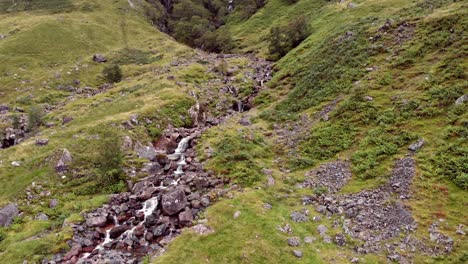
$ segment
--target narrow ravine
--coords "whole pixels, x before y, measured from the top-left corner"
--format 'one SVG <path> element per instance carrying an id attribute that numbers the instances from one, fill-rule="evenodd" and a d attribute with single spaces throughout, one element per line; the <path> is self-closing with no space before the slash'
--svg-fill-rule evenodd
<path id="1" fill-rule="evenodd" d="M 256 84 L 252 94 L 244 98 L 238 98 L 237 103 L 228 111 L 214 120 L 195 120 L 195 127 L 189 128 L 167 128 L 161 138 L 152 146 L 135 146 L 135 152 L 141 157 L 149 158 L 148 171 L 159 171 L 143 179 L 134 184 L 131 191 L 123 193 L 112 195 L 108 203 L 97 209 L 84 215 L 85 221 L 80 224 L 72 226 L 74 232 L 73 239 L 69 242 L 71 249 L 65 255 L 59 254 L 54 256 L 51 263 L 138 263 L 144 256 L 162 254 L 165 250 L 165 246 L 180 233 L 181 229 L 189 227 L 197 220 L 199 213 L 216 201 L 213 193 L 218 197 L 224 196 L 229 188 L 229 182 L 205 171 L 204 167 L 197 157 L 195 148 L 201 135 L 208 129 L 224 122 L 229 118 L 250 109 L 252 105 L 253 98 L 271 78 L 271 64 L 264 60 L 245 56 L 250 62 L 249 67 L 253 73 L 250 77 Z M 197 53 L 214 65 L 225 56 L 204 53 Z M 224 86 L 221 90 L 229 93 L 229 89 L 235 86 L 230 78 L 224 78 Z M 165 145 L 168 139 L 177 141 L 177 148 L 171 150 Z M 192 62 L 179 62 L 177 66 L 186 65 Z M 228 57 L 244 57 L 240 55 L 224 55 Z M 192 107 L 191 111 L 196 111 L 197 107 Z"/>

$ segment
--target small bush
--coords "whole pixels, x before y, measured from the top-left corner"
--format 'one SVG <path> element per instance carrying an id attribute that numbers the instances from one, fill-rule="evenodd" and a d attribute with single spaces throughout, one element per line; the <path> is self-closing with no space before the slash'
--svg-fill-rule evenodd
<path id="1" fill-rule="evenodd" d="M 309 35 L 309 31 L 307 19 L 303 16 L 299 16 L 288 24 L 288 25 L 280 27 L 276 26 L 271 28 L 269 38 L 268 36 L 269 46 L 269 53 L 277 59 L 287 54 L 291 50 L 299 45 Z"/>
<path id="2" fill-rule="evenodd" d="M 111 131 L 108 131 L 102 134 L 101 144 L 99 147 L 99 152 L 96 161 L 98 172 L 98 183 L 102 186 L 107 187 L 112 185 L 117 184 L 122 180 L 123 172 L 122 168 L 123 164 L 123 154 L 121 149 L 121 145 L 120 138 L 117 134 Z"/>
<path id="3" fill-rule="evenodd" d="M 35 130 L 42 125 L 43 125 L 45 114 L 42 108 L 42 107 L 35 105 L 30 108 L 28 112 L 28 128 L 30 131 L 34 131 Z"/>
<path id="4" fill-rule="evenodd" d="M 4 240 L 6 237 L 6 233 L 4 229 L 2 228 L 0 228 L 0 242 Z"/>
<path id="5" fill-rule="evenodd" d="M 117 83 L 121 81 L 122 79 L 122 71 L 119 65 L 114 64 L 109 66 L 108 66 L 103 70 L 102 74 L 106 81 L 110 83 Z"/>

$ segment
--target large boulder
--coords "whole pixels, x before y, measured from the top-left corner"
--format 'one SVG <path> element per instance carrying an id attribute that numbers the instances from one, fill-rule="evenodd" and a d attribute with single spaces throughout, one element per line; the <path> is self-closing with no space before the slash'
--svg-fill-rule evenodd
<path id="1" fill-rule="evenodd" d="M 181 210 L 185 208 L 187 201 L 186 195 L 182 189 L 175 189 L 175 190 L 162 196 L 162 209 L 164 214 L 167 215 L 174 215 L 181 211 Z"/>
<path id="2" fill-rule="evenodd" d="M 10 204 L 0 209 L 0 226 L 6 227 L 10 226 L 14 218 L 19 215 L 19 211 L 16 205 L 12 204 Z"/>

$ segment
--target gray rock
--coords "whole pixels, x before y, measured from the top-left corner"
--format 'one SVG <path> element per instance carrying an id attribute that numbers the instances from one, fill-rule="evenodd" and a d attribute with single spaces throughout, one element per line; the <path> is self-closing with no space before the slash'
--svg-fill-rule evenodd
<path id="1" fill-rule="evenodd" d="M 239 124 L 243 125 L 244 126 L 250 126 L 252 124 L 249 118 L 247 117 L 245 117 L 239 120 Z"/>
<path id="2" fill-rule="evenodd" d="M 93 217 L 86 219 L 86 222 L 87 226 L 92 227 L 102 227 L 106 226 L 107 222 L 107 217 L 105 216 L 99 216 L 97 217 Z"/>
<path id="3" fill-rule="evenodd" d="M 210 200 L 206 197 L 202 197 L 200 201 L 201 201 L 201 205 L 205 207 L 209 206 L 210 204 Z"/>
<path id="4" fill-rule="evenodd" d="M 300 246 L 300 239 L 297 237 L 291 237 L 293 238 L 288 238 L 287 241 L 288 245 L 291 246 L 295 247 Z"/>
<path id="5" fill-rule="evenodd" d="M 6 227 L 10 226 L 14 218 L 19 215 L 19 210 L 17 206 L 13 204 L 10 204 L 0 209 L 0 226 Z"/>
<path id="6" fill-rule="evenodd" d="M 202 224 L 198 224 L 194 226 L 193 225 L 192 230 L 198 234 L 203 235 L 213 233 L 214 231 L 210 228 Z"/>
<path id="7" fill-rule="evenodd" d="M 322 237 L 328 230 L 328 228 L 323 225 L 319 225 L 317 228 L 317 230 Z"/>
<path id="8" fill-rule="evenodd" d="M 272 205 L 267 203 L 264 203 L 263 206 L 264 209 L 271 210 L 272 209 Z"/>
<path id="9" fill-rule="evenodd" d="M 0 112 L 7 111 L 10 109 L 8 105 L 2 104 L 0 106 Z"/>
<path id="10" fill-rule="evenodd" d="M 468 94 L 465 94 L 463 95 L 456 100 L 455 103 L 456 105 L 460 105 L 466 102 L 467 100 L 468 102 Z"/>
<path id="11" fill-rule="evenodd" d="M 314 237 L 308 236 L 304 238 L 304 243 L 311 244 L 316 241 L 316 238 Z"/>
<path id="12" fill-rule="evenodd" d="M 293 212 L 292 212 L 290 216 L 293 221 L 297 223 L 300 222 L 308 222 L 309 220 L 309 218 L 307 216 L 300 212 L 295 211 Z"/>
<path id="13" fill-rule="evenodd" d="M 125 136 L 122 140 L 122 149 L 125 150 L 131 150 L 133 145 L 133 141 L 132 140 L 129 136 Z"/>
<path id="14" fill-rule="evenodd" d="M 141 146 L 135 146 L 136 149 L 135 149 L 139 158 L 144 158 L 149 160 L 153 160 L 156 158 L 157 154 L 156 149 L 151 145 L 145 146 Z"/>
<path id="15" fill-rule="evenodd" d="M 300 250 L 293 250 L 293 255 L 298 258 L 302 258 L 303 256 L 303 252 Z"/>
<path id="16" fill-rule="evenodd" d="M 47 215 L 43 213 L 39 213 L 39 214 L 35 216 L 35 220 L 42 221 L 48 221 L 49 219 Z"/>
<path id="17" fill-rule="evenodd" d="M 58 200 L 56 199 L 51 199 L 49 202 L 49 208 L 55 208 L 58 204 Z"/>
<path id="18" fill-rule="evenodd" d="M 268 176 L 267 177 L 267 186 L 270 187 L 274 186 L 275 184 L 275 179 L 270 175 Z"/>
<path id="19" fill-rule="evenodd" d="M 67 149 L 63 149 L 62 155 L 61 156 L 55 167 L 56 172 L 63 172 L 68 169 L 68 167 L 72 162 L 73 161 L 72 157 L 70 153 Z"/>
<path id="20" fill-rule="evenodd" d="M 162 195 L 162 210 L 165 215 L 169 215 L 170 216 L 175 214 L 179 212 L 183 209 L 184 209 L 187 202 L 187 199 L 185 193 L 182 189 L 177 189 L 169 193 Z"/>
<path id="21" fill-rule="evenodd" d="M 369 96 L 365 96 L 362 98 L 366 101 L 373 101 L 373 97 Z"/>
<path id="22" fill-rule="evenodd" d="M 36 141 L 36 145 L 39 146 L 44 146 L 48 145 L 49 141 L 48 139 L 37 139 Z"/>
<path id="23" fill-rule="evenodd" d="M 65 116 L 62 118 L 62 125 L 64 125 L 74 120 L 74 119 L 73 117 Z"/>
<path id="24" fill-rule="evenodd" d="M 424 139 L 419 139 L 419 140 L 409 146 L 408 149 L 414 152 L 418 150 L 423 146 L 425 142 Z"/>
<path id="25" fill-rule="evenodd" d="M 11 165 L 14 167 L 20 167 L 21 165 L 22 164 L 18 161 L 15 161 L 11 162 Z"/>
<path id="26" fill-rule="evenodd" d="M 93 57 L 93 61 L 98 63 L 102 63 L 107 62 L 107 58 L 104 55 L 100 54 L 94 54 Z"/>

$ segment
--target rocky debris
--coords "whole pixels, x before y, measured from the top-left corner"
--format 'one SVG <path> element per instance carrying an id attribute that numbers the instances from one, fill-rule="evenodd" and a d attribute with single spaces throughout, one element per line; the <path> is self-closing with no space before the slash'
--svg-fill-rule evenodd
<path id="1" fill-rule="evenodd" d="M 424 139 L 419 139 L 419 140 L 412 144 L 408 147 L 409 150 L 414 152 L 419 150 L 424 144 L 425 143 Z"/>
<path id="2" fill-rule="evenodd" d="M 385 242 L 396 239 L 415 230 L 417 226 L 409 210 L 403 205 L 401 201 L 393 198 L 395 194 L 400 199 L 405 199 L 409 197 L 411 183 L 415 173 L 416 165 L 414 160 L 410 157 L 406 157 L 401 159 L 396 160 L 393 169 L 392 175 L 386 184 L 373 190 L 366 190 L 356 193 L 341 195 L 336 195 L 332 193 L 326 194 L 316 194 L 311 196 L 307 196 L 302 199 L 304 204 L 313 204 L 318 212 L 327 216 L 337 215 L 342 217 L 334 221 L 334 228 L 342 227 L 344 233 L 339 233 L 333 239 L 337 245 L 346 245 L 345 233 L 346 234 L 363 242 L 354 249 L 359 253 L 370 253 L 388 251 L 390 255 L 398 255 L 402 259 L 404 258 L 392 250 L 386 248 Z M 332 240 L 327 234 L 327 228 L 321 224 L 317 229 L 324 242 L 328 243 Z M 406 238 L 396 243 L 395 248 L 401 247 L 407 247 L 414 244 L 411 239 Z"/>
<path id="3" fill-rule="evenodd" d="M 339 246 L 344 246 L 346 243 L 346 238 L 344 234 L 340 233 L 339 233 L 335 235 L 334 240 L 335 244 L 337 244 Z"/>
<path id="4" fill-rule="evenodd" d="M 17 161 L 13 161 L 12 163 L 11 161 L 11 165 L 14 167 L 20 167 L 21 166 L 21 162 Z"/>
<path id="5" fill-rule="evenodd" d="M 303 256 L 303 252 L 300 250 L 294 250 L 292 251 L 294 256 L 298 258 L 302 258 Z"/>
<path id="6" fill-rule="evenodd" d="M 291 246 L 295 247 L 300 246 L 300 238 L 298 237 L 291 237 L 293 238 L 288 238 L 287 241 L 288 245 Z"/>
<path id="7" fill-rule="evenodd" d="M 407 158 L 400 159 L 395 162 L 390 180 L 387 183 L 387 187 L 392 190 L 389 191 L 399 195 L 399 198 L 404 199 L 409 198 L 410 194 L 410 188 L 412 181 L 416 171 L 416 165 L 414 160 L 410 157 L 405 157 Z"/>
<path id="8" fill-rule="evenodd" d="M 465 94 L 461 96 L 455 101 L 455 105 L 460 105 L 466 102 L 467 100 L 468 102 L 468 94 Z"/>
<path id="9" fill-rule="evenodd" d="M 213 233 L 214 231 L 210 228 L 202 224 L 198 224 L 194 226 L 193 225 L 192 230 L 198 234 L 202 235 L 209 234 Z"/>
<path id="10" fill-rule="evenodd" d="M 288 234 L 292 234 L 292 229 L 289 224 L 285 224 L 284 226 L 278 226 L 276 227 L 280 232 Z"/>
<path id="11" fill-rule="evenodd" d="M 59 173 L 66 171 L 73 160 L 71 154 L 68 150 L 64 148 L 60 157 L 55 167 L 56 172 L 60 172 Z"/>
<path id="12" fill-rule="evenodd" d="M 316 240 L 316 238 L 315 237 L 307 236 L 304 238 L 304 243 L 309 244 L 311 244 L 315 242 Z"/>
<path id="13" fill-rule="evenodd" d="M 92 59 L 93 59 L 94 62 L 98 63 L 102 63 L 107 62 L 107 58 L 104 55 L 100 54 L 94 54 Z"/>
<path id="14" fill-rule="evenodd" d="M 365 96 L 364 95 L 363 100 L 368 101 L 372 101 L 375 99 L 373 97 L 369 96 Z"/>
<path id="15" fill-rule="evenodd" d="M 456 232 L 456 234 L 464 236 L 466 235 L 465 228 L 466 227 L 462 224 L 461 224 L 459 225 L 458 226 Z"/>
<path id="16" fill-rule="evenodd" d="M 301 212 L 293 211 L 295 212 L 292 212 L 290 216 L 292 221 L 297 222 L 295 223 L 304 222 L 308 222 L 309 220 L 309 219 L 306 215 Z"/>
<path id="17" fill-rule="evenodd" d="M 334 193 L 338 191 L 345 186 L 348 181 L 351 177 L 350 165 L 348 162 L 337 160 L 339 161 L 330 162 L 322 165 L 318 168 L 308 172 L 304 175 L 308 178 L 304 181 L 304 186 L 312 188 L 316 188 L 323 187 L 327 188 L 329 193 Z"/>
<path id="18" fill-rule="evenodd" d="M 271 204 L 265 203 L 264 203 L 262 207 L 267 210 L 271 210 L 273 208 Z"/>
<path id="19" fill-rule="evenodd" d="M 436 247 L 434 249 L 435 254 L 437 255 L 441 255 L 450 253 L 452 251 L 454 242 L 452 238 L 449 236 L 445 235 L 439 231 L 438 227 L 438 223 L 436 222 L 431 225 L 428 230 L 429 232 L 429 236 L 430 240 L 436 243 Z"/>
<path id="20" fill-rule="evenodd" d="M 36 141 L 36 145 L 39 146 L 44 146 L 48 145 L 49 141 L 48 139 L 37 139 Z"/>
<path id="21" fill-rule="evenodd" d="M 350 260 L 351 263 L 359 263 L 360 261 L 360 259 L 356 257 L 352 257 Z"/>
<path id="22" fill-rule="evenodd" d="M 13 204 L 8 204 L 10 205 L 5 206 L 0 209 L 0 226 L 5 227 L 7 227 L 11 225 L 14 218 L 19 215 L 19 210 L 17 206 Z"/>

